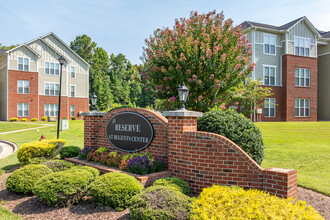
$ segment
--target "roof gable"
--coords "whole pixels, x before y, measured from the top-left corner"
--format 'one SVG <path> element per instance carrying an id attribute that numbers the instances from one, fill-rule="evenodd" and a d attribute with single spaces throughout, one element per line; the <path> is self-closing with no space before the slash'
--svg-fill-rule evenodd
<path id="1" fill-rule="evenodd" d="M 26 44 L 25 43 L 18 46 L 7 51 L 5 52 L 7 53 L 11 52 L 21 47 L 25 47 L 33 53 L 39 58 L 41 56 L 39 54 Z"/>

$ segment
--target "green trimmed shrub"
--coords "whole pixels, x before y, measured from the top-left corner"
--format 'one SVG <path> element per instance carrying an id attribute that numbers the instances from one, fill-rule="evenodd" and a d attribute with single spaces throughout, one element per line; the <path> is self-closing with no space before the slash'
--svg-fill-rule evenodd
<path id="1" fill-rule="evenodd" d="M 49 140 L 37 141 L 24 144 L 20 147 L 17 153 L 18 161 L 24 164 L 28 164 L 30 160 L 35 157 L 40 157 L 51 158 L 56 155 L 57 155 L 60 149 L 66 142 L 66 140 L 62 139 L 53 139 Z"/>
<path id="2" fill-rule="evenodd" d="M 61 160 L 51 160 L 44 162 L 41 164 L 46 166 L 54 172 L 58 172 L 67 170 L 75 166 L 74 164 L 67 161 Z"/>
<path id="3" fill-rule="evenodd" d="M 90 183 L 93 179 L 93 175 L 89 172 L 85 170 L 67 170 L 64 171 L 53 173 L 42 178 L 36 183 L 33 189 L 33 192 L 40 200 L 49 205 L 58 206 L 65 206 L 69 205 L 76 204 L 85 196 L 87 188 Z"/>
<path id="4" fill-rule="evenodd" d="M 131 204 L 129 208 L 130 212 L 130 216 L 132 220 L 149 219 L 175 220 L 185 220 L 189 215 L 192 200 L 194 200 L 178 191 L 172 187 L 157 185 L 159 186 L 152 186 L 148 188 L 141 193 L 135 196 L 131 200 Z"/>
<path id="5" fill-rule="evenodd" d="M 29 121 L 25 118 L 21 119 L 21 122 L 25 122 Z"/>
<path id="6" fill-rule="evenodd" d="M 77 120 L 77 118 L 76 117 L 72 117 L 72 120 Z"/>
<path id="7" fill-rule="evenodd" d="M 13 122 L 17 122 L 18 120 L 18 118 L 10 118 L 10 121 Z"/>
<path id="8" fill-rule="evenodd" d="M 67 119 L 67 117 L 63 117 L 62 119 Z"/>
<path id="9" fill-rule="evenodd" d="M 64 146 L 66 147 L 62 147 L 60 151 L 60 158 L 62 159 L 74 157 L 77 157 L 79 153 L 80 149 L 78 146 Z"/>
<path id="10" fill-rule="evenodd" d="M 93 176 L 93 180 L 97 178 L 100 174 L 99 170 L 95 168 L 87 166 L 75 166 L 70 169 L 72 170 L 84 170 L 90 172 Z"/>
<path id="11" fill-rule="evenodd" d="M 29 160 L 29 164 L 40 164 L 45 162 L 48 160 L 44 157 L 37 157 L 33 158 Z"/>
<path id="12" fill-rule="evenodd" d="M 36 122 L 38 120 L 36 118 L 32 118 L 31 121 L 32 122 Z"/>
<path id="13" fill-rule="evenodd" d="M 291 198 L 287 199 L 282 199 L 276 196 L 271 196 L 267 193 L 255 189 L 246 191 L 242 188 L 215 185 L 209 188 L 204 188 L 202 192 L 197 199 L 192 204 L 192 210 L 190 218 L 195 220 L 222 219 L 240 219 L 244 216 L 244 219 L 323 219 L 312 206 L 307 206 L 305 202 L 299 201 L 293 201 Z"/>
<path id="14" fill-rule="evenodd" d="M 38 180 L 52 172 L 49 168 L 43 165 L 28 165 L 14 171 L 7 179 L 6 184 L 6 189 L 9 191 L 20 193 L 29 194 L 33 193 L 32 192 L 33 186 L 35 185 Z"/>
<path id="15" fill-rule="evenodd" d="M 45 116 L 41 118 L 41 121 L 47 121 L 47 117 Z"/>
<path id="16" fill-rule="evenodd" d="M 109 206 L 118 210 L 123 210 L 129 206 L 129 202 L 132 197 L 137 194 L 141 192 L 143 188 L 142 184 L 134 177 L 126 174 L 112 172 L 99 176 L 94 182 L 90 184 L 89 189 L 89 193 L 93 198 L 95 202 L 101 205 Z"/>
<path id="17" fill-rule="evenodd" d="M 190 188 L 188 184 L 184 181 L 178 178 L 174 177 L 167 177 L 165 178 L 159 179 L 154 182 L 153 185 L 154 186 L 160 185 L 164 186 L 168 186 L 172 187 L 176 189 L 182 193 L 186 195 L 189 195 L 190 193 Z"/>
<path id="18" fill-rule="evenodd" d="M 259 164 L 263 161 L 264 155 L 264 146 L 261 132 L 257 126 L 253 124 L 253 122 L 242 115 L 233 110 L 217 110 L 204 113 L 203 117 L 198 119 L 198 130 L 201 131 L 210 132 L 222 135 L 235 143 L 239 146 L 251 157 Z"/>

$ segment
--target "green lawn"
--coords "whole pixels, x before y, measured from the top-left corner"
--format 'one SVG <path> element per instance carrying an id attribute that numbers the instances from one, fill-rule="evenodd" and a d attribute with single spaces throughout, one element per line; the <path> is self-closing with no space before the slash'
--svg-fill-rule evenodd
<path id="1" fill-rule="evenodd" d="M 8 140 L 17 144 L 18 147 L 25 143 L 34 141 L 38 140 L 43 133 L 47 139 L 56 138 L 57 132 L 57 126 L 49 126 L 47 127 L 37 129 L 40 131 L 35 130 L 31 130 L 14 133 L 8 134 L 0 134 L 0 139 Z M 78 120 L 76 121 L 70 121 L 70 126 L 69 124 L 70 129 L 64 131 L 60 131 L 60 137 L 67 140 L 66 146 L 73 145 L 83 147 L 84 138 L 83 129 L 83 120 Z M 18 165 L 17 152 L 8 157 L 0 160 L 0 173 L 7 170 L 12 166 Z M 3 129 L 3 126 L 8 126 L 4 123 L 0 123 L 0 130 Z M 56 122 L 48 122 L 48 124 L 52 124 L 56 125 Z M 18 123 L 15 125 L 19 125 Z"/>
<path id="2" fill-rule="evenodd" d="M 262 132 L 265 146 L 265 157 L 262 165 L 264 168 L 275 167 L 296 169 L 298 172 L 298 185 L 323 193 L 330 196 L 330 122 L 262 122 L 256 124 Z"/>
<path id="3" fill-rule="evenodd" d="M 23 220 L 23 218 L 17 215 L 12 213 L 9 211 L 5 209 L 0 205 L 0 220 Z"/>
<path id="4" fill-rule="evenodd" d="M 29 128 L 33 128 L 43 126 L 38 123 L 33 123 L 17 122 L 0 122 L 0 133 L 10 131 L 25 129 Z"/>

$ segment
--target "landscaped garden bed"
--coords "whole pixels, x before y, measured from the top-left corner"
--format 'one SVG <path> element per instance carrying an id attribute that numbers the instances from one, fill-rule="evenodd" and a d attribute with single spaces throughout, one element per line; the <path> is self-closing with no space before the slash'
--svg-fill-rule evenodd
<path id="1" fill-rule="evenodd" d="M 147 187 L 153 184 L 153 182 L 157 180 L 162 178 L 169 177 L 170 173 L 167 171 L 162 171 L 155 173 L 143 175 L 129 173 L 116 168 L 98 164 L 86 161 L 86 160 L 79 159 L 78 157 L 73 157 L 75 158 L 65 158 L 65 160 L 73 163 L 79 165 L 89 166 L 95 168 L 99 170 L 101 174 L 112 172 L 117 172 L 127 174 L 132 176 L 139 180 L 144 187 Z"/>

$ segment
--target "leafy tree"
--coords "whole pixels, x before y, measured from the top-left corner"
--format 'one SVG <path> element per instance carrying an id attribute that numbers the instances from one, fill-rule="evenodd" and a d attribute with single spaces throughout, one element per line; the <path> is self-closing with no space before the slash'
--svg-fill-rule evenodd
<path id="1" fill-rule="evenodd" d="M 155 96 L 159 99 L 163 109 L 172 109 L 180 106 L 177 94 L 177 88 L 184 82 L 190 90 L 189 96 L 186 104 L 187 108 L 204 112 L 216 105 L 218 101 L 222 98 L 226 91 L 242 82 L 253 69 L 255 64 L 250 62 L 252 53 L 251 46 L 246 38 L 241 32 L 241 27 L 233 27 L 233 21 L 229 19 L 224 21 L 223 13 L 218 14 L 214 11 L 207 14 L 199 14 L 193 11 L 188 19 L 183 18 L 176 20 L 173 30 L 169 28 L 157 29 L 152 36 L 146 39 L 146 45 L 143 58 L 147 71 L 142 73 L 144 78 L 150 81 L 149 86 L 155 88 Z"/>
<path id="2" fill-rule="evenodd" d="M 241 83 L 236 87 L 228 91 L 226 95 L 227 99 L 223 105 L 224 106 L 229 104 L 235 101 L 235 105 L 240 108 L 240 112 L 244 114 L 246 117 L 250 117 L 252 119 L 254 114 L 258 108 L 263 108 L 265 103 L 264 99 L 274 94 L 275 93 L 271 93 L 271 88 L 261 86 L 263 82 L 256 80 L 252 80 L 251 78 L 247 78 L 246 80 L 246 84 L 242 83 Z"/>
<path id="3" fill-rule="evenodd" d="M 86 35 L 80 35 L 82 36 L 77 36 L 75 40 L 70 44 L 71 49 L 73 50 L 89 63 L 91 66 L 89 72 L 89 80 L 90 86 L 89 92 L 90 96 L 95 92 L 98 98 L 97 104 L 98 110 L 103 110 L 107 109 L 112 106 L 113 101 L 113 97 L 110 88 L 110 82 L 111 84 L 110 78 L 107 74 L 110 66 L 109 61 L 109 57 L 106 51 L 102 48 L 97 46 L 97 44 L 91 40 L 91 38 Z"/>
<path id="4" fill-rule="evenodd" d="M 5 50 L 10 50 L 20 45 L 17 45 L 19 44 L 9 46 L 5 46 L 0 43 L 0 49 Z"/>

